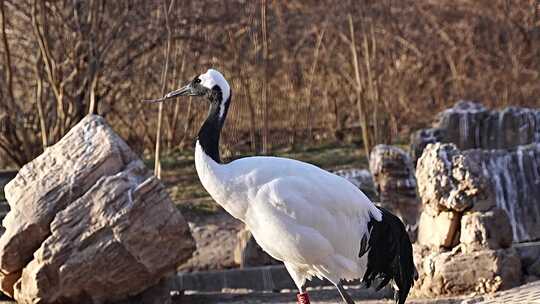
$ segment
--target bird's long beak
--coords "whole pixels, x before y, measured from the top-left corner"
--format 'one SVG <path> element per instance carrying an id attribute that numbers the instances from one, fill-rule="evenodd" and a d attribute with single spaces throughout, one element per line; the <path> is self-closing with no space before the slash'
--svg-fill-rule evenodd
<path id="1" fill-rule="evenodd" d="M 191 95 L 191 85 L 189 84 L 177 90 L 167 93 L 164 97 L 164 99 L 174 98 L 180 96 L 187 96 Z"/>
<path id="2" fill-rule="evenodd" d="M 145 102 L 154 103 L 158 102 L 162 102 L 166 100 L 180 96 L 189 96 L 193 95 L 191 89 L 191 84 L 189 84 L 177 90 L 169 92 L 164 96 L 160 98 L 156 99 L 148 99 L 142 100 Z"/>

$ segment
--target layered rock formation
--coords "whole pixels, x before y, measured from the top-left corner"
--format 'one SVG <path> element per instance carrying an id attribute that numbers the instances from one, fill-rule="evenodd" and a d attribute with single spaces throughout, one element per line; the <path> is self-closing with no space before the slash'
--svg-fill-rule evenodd
<path id="1" fill-rule="evenodd" d="M 33 161 L 22 168 L 16 178 L 5 187 L 7 201 L 12 209 L 2 223 L 6 230 L 0 239 L 0 289 L 21 303 L 55 303 L 59 302 L 98 303 L 117 300 L 142 292 L 176 269 L 177 265 L 189 258 L 195 247 L 185 220 L 172 203 L 162 185 L 144 166 L 142 162 L 99 116 L 87 116 L 61 140 Z"/>
<path id="2" fill-rule="evenodd" d="M 540 239 L 540 204 L 540 109 L 509 107 L 500 111 L 488 110 L 480 104 L 468 101 L 461 101 L 453 107 L 442 112 L 438 115 L 438 121 L 433 128 L 421 130 L 414 134 L 411 141 L 411 149 L 415 158 L 421 157 L 427 144 L 436 142 L 453 143 L 460 150 L 459 154 L 468 159 L 470 164 L 480 168 L 468 171 L 483 175 L 493 189 L 489 191 L 494 198 L 487 198 L 487 202 L 494 203 L 508 213 L 513 229 L 513 238 L 515 242 L 531 241 Z"/>
<path id="3" fill-rule="evenodd" d="M 400 217 L 409 229 L 415 225 L 417 221 L 420 206 L 416 191 L 416 179 L 414 175 L 414 169 L 410 158 L 408 154 L 398 147 L 386 145 L 378 145 L 370 152 L 370 170 L 372 173 L 380 199 L 381 205 Z"/>
<path id="4" fill-rule="evenodd" d="M 479 103 L 468 101 L 460 101 L 455 106 L 440 113 L 438 119 L 433 128 L 421 130 L 414 133 L 411 138 L 411 144 L 414 160 L 418 159 L 427 144 L 436 142 L 453 143 L 461 150 L 472 149 L 513 149 L 519 146 L 534 143 L 540 143 L 540 109 L 513 107 L 509 107 L 499 111 L 489 110 Z"/>
<path id="5" fill-rule="evenodd" d="M 420 276 L 419 282 L 415 288 L 415 293 L 422 296 L 433 296 L 471 292 L 491 292 L 503 288 L 512 287 L 520 283 L 522 274 L 520 258 L 516 251 L 511 248 L 513 237 L 510 219 L 506 210 L 497 205 L 496 188 L 485 173 L 483 164 L 466 152 L 461 152 L 454 144 L 428 144 L 418 162 L 416 172 L 418 191 L 424 208 L 418 226 L 418 244 L 415 250 L 417 266 Z"/>
<path id="6" fill-rule="evenodd" d="M 540 240 L 540 195 L 540 143 L 537 143 L 518 147 L 512 150 L 486 150 L 476 149 L 463 151 L 463 155 L 478 165 L 491 184 L 496 205 L 500 208 L 504 209 L 508 213 L 513 229 L 513 233 L 514 241 L 520 242 Z"/>

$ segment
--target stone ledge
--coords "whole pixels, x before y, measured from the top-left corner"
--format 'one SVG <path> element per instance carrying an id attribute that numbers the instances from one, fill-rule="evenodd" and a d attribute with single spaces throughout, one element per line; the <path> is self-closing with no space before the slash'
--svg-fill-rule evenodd
<path id="1" fill-rule="evenodd" d="M 287 271 L 283 265 L 274 265 L 270 266 L 254 267 L 242 269 L 234 269 L 218 271 L 205 271 L 186 273 L 178 273 L 175 279 L 176 290 L 191 290 L 201 292 L 218 292 L 229 289 L 239 289 L 257 291 L 275 291 L 287 289 L 296 290 L 296 286 Z M 388 287 L 376 293 L 373 289 L 366 289 L 366 299 L 370 299 L 392 297 L 393 291 Z M 320 280 L 315 278 L 311 281 L 308 281 L 307 286 L 312 287 L 330 286 L 332 284 L 326 280 Z M 344 285 L 356 285 L 361 284 L 359 280 L 344 283 Z"/>

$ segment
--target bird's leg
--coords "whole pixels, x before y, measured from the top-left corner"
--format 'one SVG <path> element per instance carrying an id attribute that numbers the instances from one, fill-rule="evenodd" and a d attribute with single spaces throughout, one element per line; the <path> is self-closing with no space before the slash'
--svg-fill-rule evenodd
<path id="1" fill-rule="evenodd" d="M 297 295 L 297 303 L 300 304 L 310 304 L 310 302 L 308 294 L 305 290 L 305 288 L 301 287 L 299 288 L 299 292 Z"/>
<path id="2" fill-rule="evenodd" d="M 337 288 L 341 296 L 346 304 L 355 304 L 352 298 L 346 291 L 340 281 L 339 283 L 335 285 Z"/>
<path id="3" fill-rule="evenodd" d="M 299 293 L 297 295 L 297 304 L 310 304 L 310 302 L 308 294 L 305 290 L 304 288 L 301 288 Z"/>
<path id="4" fill-rule="evenodd" d="M 297 287 L 299 292 L 297 295 L 297 303 L 300 304 L 310 304 L 309 298 L 307 293 L 304 287 L 306 279 L 304 275 L 302 275 L 302 269 L 301 269 L 293 264 L 287 262 L 283 262 L 287 270 L 291 276 L 294 282 Z"/>

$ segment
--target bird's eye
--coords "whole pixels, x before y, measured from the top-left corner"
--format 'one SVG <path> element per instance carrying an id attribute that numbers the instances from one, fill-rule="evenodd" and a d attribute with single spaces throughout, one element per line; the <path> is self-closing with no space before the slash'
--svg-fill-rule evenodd
<path id="1" fill-rule="evenodd" d="M 194 80 L 195 85 L 196 84 L 197 84 L 201 83 L 201 79 L 197 78 Z"/>

